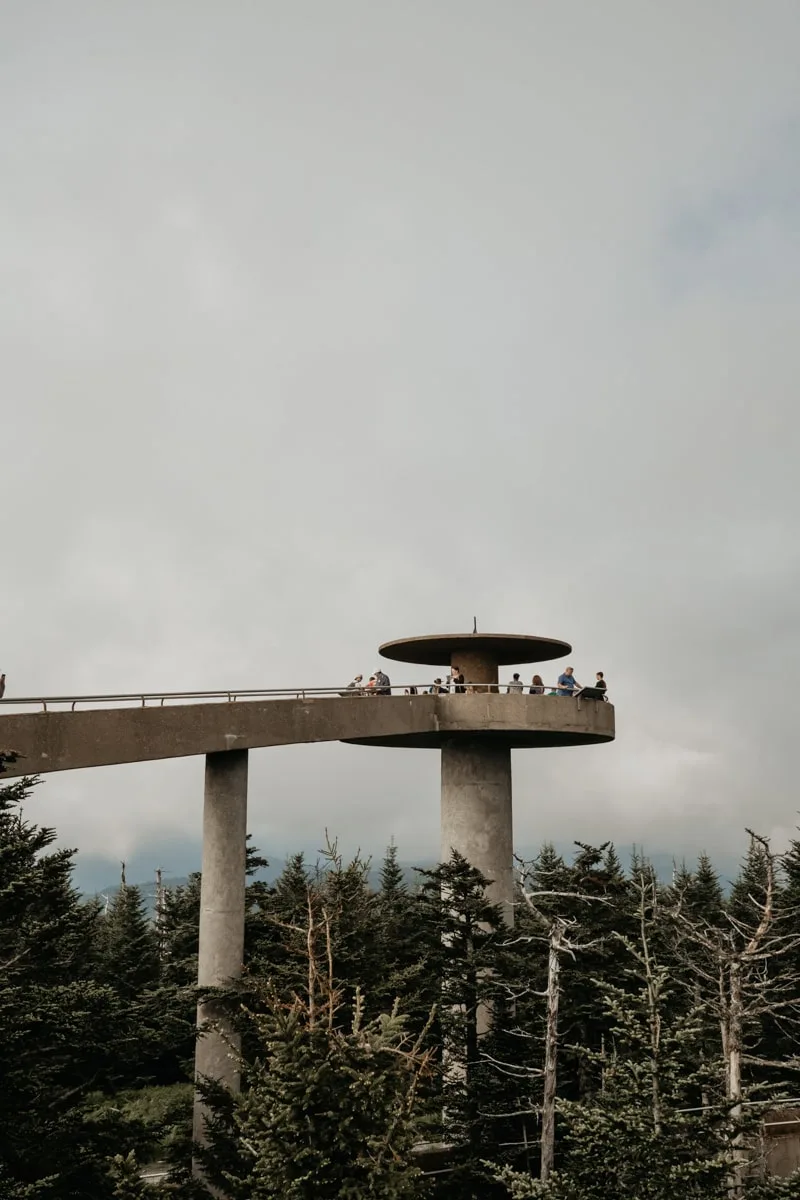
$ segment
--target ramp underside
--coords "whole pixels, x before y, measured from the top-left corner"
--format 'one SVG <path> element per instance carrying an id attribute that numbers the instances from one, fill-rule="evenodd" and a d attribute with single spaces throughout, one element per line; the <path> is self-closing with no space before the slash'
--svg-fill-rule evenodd
<path id="1" fill-rule="evenodd" d="M 341 741 L 364 745 L 437 748 L 453 737 L 487 736 L 515 747 L 579 745 L 612 740 L 615 736 L 613 704 L 554 696 L 478 694 L 263 700 L 9 714 L 0 716 L 0 753 L 17 755 L 17 761 L 7 766 L 6 777 L 205 754 L 222 751 L 320 742 Z"/>

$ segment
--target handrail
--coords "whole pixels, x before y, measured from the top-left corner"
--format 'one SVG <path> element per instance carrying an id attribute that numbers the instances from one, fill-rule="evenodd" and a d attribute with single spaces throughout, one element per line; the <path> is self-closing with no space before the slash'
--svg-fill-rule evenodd
<path id="1" fill-rule="evenodd" d="M 68 705 L 73 713 L 78 704 L 137 704 L 145 708 L 149 701 L 163 707 L 166 701 L 186 701 L 213 700 L 230 703 L 261 698 L 266 699 L 290 698 L 297 699 L 336 697 L 351 699 L 385 694 L 367 687 L 347 689 L 340 686 L 320 688 L 303 687 L 201 691 L 90 694 L 78 696 L 36 696 L 16 697 L 7 695 L 0 700 L 0 709 L 6 707 L 40 705 L 45 713 L 49 710 L 48 706 Z M 408 696 L 453 694 L 450 688 L 442 685 L 442 692 L 430 692 L 431 684 L 427 681 L 422 685 L 409 683 L 390 686 L 389 690 L 395 697 L 407 694 L 410 688 L 417 687 L 417 692 Z M 492 684 L 482 682 L 458 685 L 468 691 L 472 689 L 484 694 L 491 690 L 505 695 L 508 690 L 508 684 Z M 568 694 L 556 684 L 543 684 L 541 694 Z M 530 685 L 526 684 L 513 694 L 529 694 Z M 579 697 L 581 689 L 576 688 L 572 695 Z"/>

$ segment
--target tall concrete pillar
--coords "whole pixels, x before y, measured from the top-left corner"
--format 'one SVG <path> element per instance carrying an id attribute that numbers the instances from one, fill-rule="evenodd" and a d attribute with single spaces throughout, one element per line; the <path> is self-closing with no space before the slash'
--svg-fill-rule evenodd
<path id="1" fill-rule="evenodd" d="M 241 974 L 244 949 L 248 750 L 209 753 L 206 757 L 198 966 L 198 987 L 219 987 Z M 201 1034 L 197 1042 L 194 1075 L 212 1077 L 237 1092 L 241 1083 L 239 1069 L 231 1055 L 231 1043 L 237 1044 L 229 1024 L 212 998 L 198 1005 L 197 1022 Z M 199 1142 L 205 1141 L 204 1108 L 196 1096 L 194 1115 L 194 1139 Z M 207 1022 L 216 1022 L 221 1028 L 202 1032 Z"/>
<path id="2" fill-rule="evenodd" d="M 487 888 L 487 899 L 502 906 L 505 922 L 512 926 L 514 897 L 511 752 L 510 747 L 484 739 L 464 740 L 459 738 L 443 742 L 441 752 L 441 860 L 448 861 L 454 848 L 493 883 Z"/>

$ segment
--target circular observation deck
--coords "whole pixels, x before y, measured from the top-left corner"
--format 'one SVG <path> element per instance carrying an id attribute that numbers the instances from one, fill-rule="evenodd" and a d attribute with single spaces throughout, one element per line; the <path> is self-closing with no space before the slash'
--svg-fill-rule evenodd
<path id="1" fill-rule="evenodd" d="M 378 714 L 382 706 L 401 707 L 406 727 L 403 731 L 376 728 L 361 736 L 346 736 L 339 739 L 350 744 L 419 749 L 436 749 L 459 742 L 493 743 L 514 749 L 588 745 L 612 741 L 615 737 L 615 707 L 606 701 L 554 695 L 506 694 L 484 692 L 473 694 L 430 695 L 384 698 L 378 697 L 348 702 L 366 706 Z"/>

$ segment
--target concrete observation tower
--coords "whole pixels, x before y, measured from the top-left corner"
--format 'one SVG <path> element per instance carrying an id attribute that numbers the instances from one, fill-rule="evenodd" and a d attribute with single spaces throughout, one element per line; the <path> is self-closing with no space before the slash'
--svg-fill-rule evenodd
<path id="1" fill-rule="evenodd" d="M 507 924 L 513 921 L 514 886 L 511 749 L 593 744 L 614 739 L 614 706 L 602 700 L 547 694 L 530 696 L 527 685 L 523 693 L 501 694 L 499 667 L 546 662 L 569 655 L 572 646 L 560 640 L 526 635 L 473 633 L 406 638 L 385 643 L 378 650 L 383 657 L 400 662 L 456 669 L 464 678 L 464 694 L 404 698 L 411 705 L 435 698 L 439 712 L 434 728 L 345 740 L 363 745 L 441 749 L 441 861 L 447 860 L 455 849 L 492 882 L 487 890 L 488 899 L 502 906 Z"/>
<path id="2" fill-rule="evenodd" d="M 30 697 L 0 700 L 0 746 L 17 756 L 5 764 L 5 777 L 204 755 L 203 858 L 197 984 L 213 991 L 241 974 L 244 948 L 248 762 L 251 749 L 338 741 L 369 746 L 431 748 L 441 750 L 441 855 L 446 861 L 454 848 L 490 880 L 489 899 L 501 905 L 509 924 L 513 916 L 512 749 L 595 744 L 614 740 L 614 705 L 589 697 L 500 692 L 499 668 L 517 664 L 546 663 L 572 652 L 564 641 L 525 635 L 471 633 L 400 639 L 380 646 L 381 655 L 397 662 L 459 668 L 465 682 L 464 694 L 400 694 L 369 698 L 327 687 L 273 689 L 257 692 L 152 693 L 135 695 Z M 229 1048 L 235 1037 L 219 1017 L 212 997 L 199 1004 L 196 1072 L 238 1090 L 240 1073 Z M 197 1099 L 194 1131 L 199 1141 L 204 1137 L 204 1109 Z"/>

